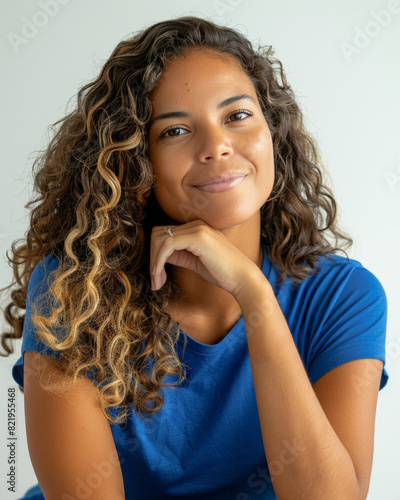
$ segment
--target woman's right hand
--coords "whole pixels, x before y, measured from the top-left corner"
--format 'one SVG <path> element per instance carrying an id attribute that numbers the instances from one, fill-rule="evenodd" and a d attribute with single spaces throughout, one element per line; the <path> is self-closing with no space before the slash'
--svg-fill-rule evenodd
<path id="1" fill-rule="evenodd" d="M 165 267 L 165 262 L 192 270 L 211 283 L 222 288 L 236 297 L 240 290 L 254 278 L 259 280 L 266 279 L 259 267 L 236 247 L 220 230 L 214 228 L 199 219 L 184 224 L 168 226 L 174 230 L 174 236 L 168 235 L 165 231 L 165 226 L 157 226 L 152 229 L 150 252 L 150 272 L 152 279 L 153 289 L 157 290 L 162 287 L 167 278 Z"/>

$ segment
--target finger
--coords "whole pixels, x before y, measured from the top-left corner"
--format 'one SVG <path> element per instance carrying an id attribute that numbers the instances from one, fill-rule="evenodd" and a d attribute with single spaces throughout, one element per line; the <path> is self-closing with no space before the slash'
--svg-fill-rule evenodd
<path id="1" fill-rule="evenodd" d="M 161 268 L 158 273 L 155 274 L 154 271 L 156 259 L 160 249 L 166 239 L 171 237 L 165 230 L 165 226 L 155 226 L 152 230 L 150 246 L 150 258 L 149 269 L 151 281 L 151 287 L 153 290 L 157 290 L 161 288 L 165 283 L 167 279 L 167 275 L 164 267 Z M 175 232 L 179 226 L 167 226 L 172 228 Z"/>
<path id="2" fill-rule="evenodd" d="M 153 271 L 156 257 L 160 248 L 164 241 L 168 237 L 172 237 L 165 233 L 165 226 L 156 226 L 152 228 L 150 240 L 150 250 L 149 271 L 150 275 L 153 285 Z"/>
<path id="3" fill-rule="evenodd" d="M 201 250 L 205 234 L 208 233 L 209 226 L 201 220 L 195 220 L 188 223 L 176 226 L 167 226 L 172 228 L 174 232 L 174 237 L 165 232 L 166 226 L 156 226 L 152 229 L 150 251 L 150 273 L 152 289 L 159 289 L 166 282 L 167 276 L 165 270 L 165 263 L 169 262 L 173 265 L 187 268 L 195 272 L 200 272 L 198 267 L 201 254 Z M 202 273 L 207 280 L 214 281 L 211 275 L 206 269 L 202 269 Z"/>
<path id="4" fill-rule="evenodd" d="M 161 273 L 168 258 L 177 250 L 187 249 L 188 242 L 186 237 L 182 235 L 178 236 L 176 235 L 172 237 L 166 235 L 165 237 L 161 236 L 155 237 L 154 240 L 153 250 L 154 250 L 151 274 L 154 277 Z"/>
<path id="5" fill-rule="evenodd" d="M 151 277 L 152 283 L 152 288 L 153 290 L 157 290 L 161 288 L 165 283 L 167 279 L 167 275 L 165 269 L 163 269 L 160 274 L 156 276 L 152 275 Z"/>
<path id="6" fill-rule="evenodd" d="M 199 240 L 198 235 L 189 233 L 187 234 L 176 235 L 173 237 L 166 236 L 163 241 L 154 254 L 154 262 L 151 274 L 158 284 L 160 281 L 162 271 L 165 269 L 165 265 L 170 257 L 173 257 L 169 260 L 175 265 L 179 265 L 195 271 L 196 269 L 195 261 L 201 256 L 201 252 L 199 248 Z"/>
<path id="7" fill-rule="evenodd" d="M 174 232 L 174 236 L 168 235 L 165 231 L 166 226 L 154 226 L 152 230 L 151 236 L 150 249 L 150 254 L 149 271 L 151 276 L 155 265 L 155 260 L 158 253 L 159 249 L 167 238 L 175 238 L 179 235 L 195 233 L 199 225 L 204 225 L 203 221 L 197 220 L 185 224 L 174 226 L 169 226 Z"/>

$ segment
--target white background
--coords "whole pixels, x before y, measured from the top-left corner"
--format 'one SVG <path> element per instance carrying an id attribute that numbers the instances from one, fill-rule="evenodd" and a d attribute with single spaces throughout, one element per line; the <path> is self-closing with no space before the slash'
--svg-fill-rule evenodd
<path id="1" fill-rule="evenodd" d="M 23 237 L 29 223 L 24 206 L 30 197 L 32 182 L 30 174 L 35 152 L 47 144 L 47 127 L 65 114 L 67 102 L 81 86 L 94 78 L 119 41 L 156 22 L 189 14 L 198 15 L 242 31 L 252 42 L 272 45 L 284 65 L 289 80 L 304 112 L 307 126 L 319 143 L 323 158 L 331 175 L 342 227 L 351 234 L 355 242 L 349 254 L 377 276 L 386 291 L 388 302 L 387 357 L 386 365 L 390 378 L 387 387 L 379 393 L 375 438 L 375 450 L 369 500 L 398 500 L 400 496 L 398 451 L 400 447 L 399 417 L 400 329 L 400 299 L 398 262 L 400 199 L 400 99 L 400 2 L 355 0 L 317 1 L 225 0 L 181 1 L 177 0 L 141 2 L 129 0 L 21 0 L 3 4 L 0 25 L 1 58 L 3 71 L 0 83 L 2 100 L 1 133 L 0 288 L 10 283 L 12 275 L 4 254 L 15 239 Z M 0 483 L 1 499 L 16 498 L 37 482 L 29 457 L 26 441 L 23 396 L 18 392 L 18 446 L 17 495 L 8 495 L 6 486 L 7 388 L 17 386 L 11 376 L 11 368 L 19 356 L 21 341 L 17 341 L 14 355 L 1 359 L 0 466 Z M 24 43 L 15 43 L 16 36 L 23 37 L 30 22 L 40 26 Z M 51 4 L 54 14 L 46 17 L 45 6 Z M 386 14 L 395 7 L 398 14 Z"/>

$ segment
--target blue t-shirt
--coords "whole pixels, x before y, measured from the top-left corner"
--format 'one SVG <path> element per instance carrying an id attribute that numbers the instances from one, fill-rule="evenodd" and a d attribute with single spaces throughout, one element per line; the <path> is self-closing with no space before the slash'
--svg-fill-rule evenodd
<path id="1" fill-rule="evenodd" d="M 126 424 L 110 424 L 122 469 L 126 500 L 167 500 L 172 499 L 223 500 L 276 499 L 266 461 L 250 363 L 243 315 L 222 340 L 214 345 L 200 343 L 181 330 L 177 352 L 187 367 L 187 381 L 173 389 L 164 389 L 165 401 L 163 408 L 146 422 L 131 414 Z M 317 271 L 297 285 L 288 277 L 281 285 L 275 286 L 278 275 L 264 250 L 262 271 L 272 286 L 312 384 L 329 371 L 341 364 L 360 358 L 376 358 L 385 362 L 385 342 L 387 315 L 387 301 L 385 292 L 379 280 L 358 261 L 330 253 L 331 261 L 321 256 L 317 262 Z M 23 387 L 23 353 L 27 350 L 44 350 L 44 345 L 35 341 L 30 315 L 30 307 L 27 301 L 21 356 L 12 369 L 13 379 Z M 28 296 L 32 301 L 44 274 L 43 261 L 33 270 L 28 289 Z M 24 498 L 44 499 L 38 484 L 29 490 Z M 44 260 L 45 270 L 52 271 L 59 261 L 49 254 Z M 389 376 L 383 367 L 380 390 L 386 385 Z M 186 335 L 188 341 L 182 358 L 183 340 Z M 167 376 L 165 382 L 177 380 L 176 376 Z"/>

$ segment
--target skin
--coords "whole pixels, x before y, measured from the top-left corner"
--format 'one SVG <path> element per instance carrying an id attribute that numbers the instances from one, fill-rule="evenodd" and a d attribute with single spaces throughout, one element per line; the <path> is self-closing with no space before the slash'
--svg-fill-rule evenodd
<path id="1" fill-rule="evenodd" d="M 155 122 L 149 133 L 149 157 L 154 167 L 156 180 L 155 194 L 160 205 L 170 219 L 175 236 L 166 235 L 164 226 L 155 226 L 152 231 L 150 249 L 150 267 L 153 289 L 160 289 L 166 280 L 165 263 L 172 263 L 173 275 L 181 294 L 180 304 L 172 304 L 169 311 L 185 332 L 203 343 L 217 343 L 238 318 L 243 315 L 263 441 L 267 463 L 280 471 L 272 475 L 273 486 L 278 499 L 338 500 L 365 500 L 368 491 L 372 464 L 376 405 L 383 363 L 376 359 L 359 359 L 345 363 L 331 370 L 312 385 L 271 285 L 261 271 L 262 253 L 260 242 L 260 209 L 270 194 L 273 184 L 272 141 L 260 108 L 247 100 L 219 110 L 217 104 L 233 95 L 245 93 L 254 97 L 255 91 L 247 77 L 237 64 L 226 56 L 220 57 L 207 51 L 195 50 L 180 61 L 168 65 L 153 95 L 153 119 L 163 112 L 184 111 L 192 115 Z M 228 192 L 199 195 L 193 185 L 216 173 L 231 168 L 242 169 L 248 173 L 246 179 Z M 251 108 L 254 116 L 233 124 L 229 118 L 234 111 Z M 168 126 L 185 128 L 185 133 L 162 141 L 159 136 Z M 212 333 L 203 334 L 208 327 Z"/>
<path id="2" fill-rule="evenodd" d="M 273 146 L 270 131 L 259 104 L 253 84 L 233 56 L 205 50 L 194 50 L 183 59 L 168 63 L 152 96 L 153 111 L 151 120 L 169 111 L 185 111 L 190 117 L 168 118 L 155 122 L 150 128 L 148 154 L 154 169 L 156 180 L 154 191 L 158 202 L 173 224 L 179 224 L 180 233 L 191 226 L 187 222 L 201 220 L 204 224 L 219 230 L 216 234 L 221 234 L 221 257 L 228 241 L 245 256 L 243 266 L 255 264 L 260 268 L 262 264 L 262 251 L 260 243 L 260 210 L 272 191 L 274 180 Z M 168 256 L 167 262 L 178 265 L 190 258 L 191 266 L 174 267 L 174 280 L 181 291 L 182 299 L 179 304 L 170 304 L 169 310 L 187 333 L 205 343 L 216 343 L 226 334 L 243 313 L 231 293 L 232 285 L 212 281 L 206 272 L 197 272 L 200 263 L 185 248 Z M 209 193 L 194 186 L 212 176 L 233 170 L 246 174 L 245 180 L 235 187 L 220 193 Z M 218 104 L 230 97 L 244 94 L 254 99 L 243 98 L 219 109 Z M 155 287 L 159 288 L 166 281 L 165 271 L 154 276 Z M 165 233 L 161 229 L 161 239 L 165 239 Z M 190 317 L 190 325 L 184 320 Z"/>

